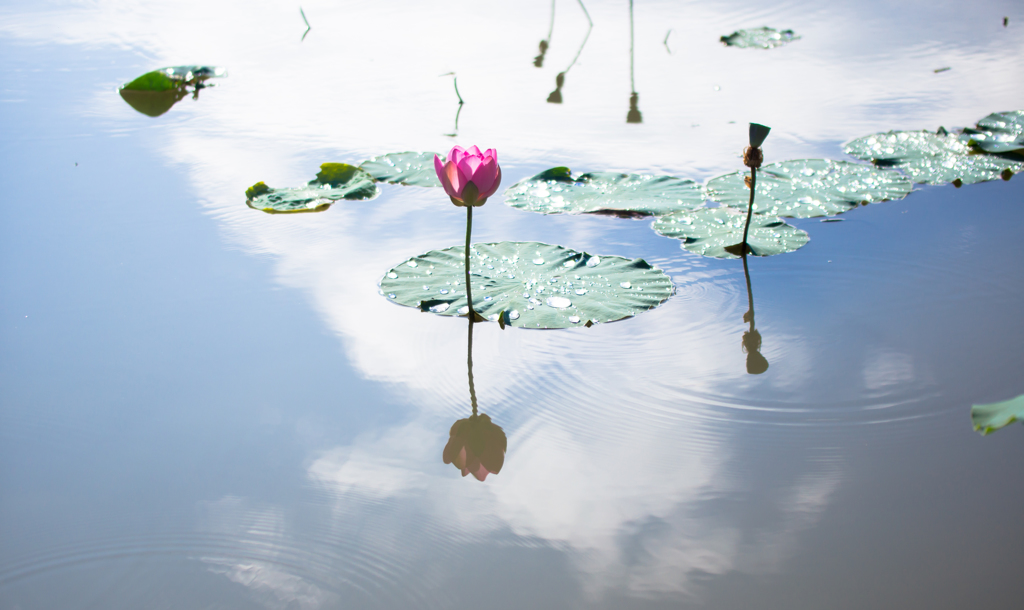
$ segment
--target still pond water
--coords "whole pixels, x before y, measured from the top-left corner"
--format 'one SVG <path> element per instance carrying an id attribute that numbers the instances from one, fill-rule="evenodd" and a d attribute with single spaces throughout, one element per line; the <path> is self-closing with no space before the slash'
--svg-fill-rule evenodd
<path id="1" fill-rule="evenodd" d="M 340 203 L 320 214 L 270 215 L 246 207 L 244 190 L 259 180 L 278 186 L 305 184 L 325 161 L 357 163 L 379 153 L 476 145 L 498 148 L 506 186 L 549 167 L 664 173 L 701 181 L 740 168 L 748 121 L 771 125 L 765 159 L 842 158 L 841 143 L 879 131 L 968 126 L 989 113 L 1024 108 L 1024 7 L 1018 2 L 635 2 L 631 45 L 629 1 L 585 0 L 593 30 L 578 2 L 548 0 L 356 3 L 313 1 L 298 4 L 237 0 L 8 2 L 0 8 L 2 170 L 5 215 L 0 235 L 0 609 L 171 608 L 1019 608 L 1024 560 L 1024 427 L 1016 424 L 984 438 L 971 429 L 970 406 L 1024 394 L 1023 178 L 955 187 L 922 185 L 904 199 L 851 210 L 841 222 L 791 220 L 812 238 L 799 252 L 748 261 L 701 258 L 651 231 L 650 220 L 535 214 L 504 206 L 500 192 L 474 215 L 474 241 L 539 241 L 648 261 L 670 275 L 677 293 L 655 310 L 621 322 L 571 330 L 531 331 L 476 324 L 473 349 L 475 391 L 480 407 L 508 436 L 504 467 L 481 483 L 441 461 L 451 425 L 470 414 L 466 322 L 396 306 L 377 293 L 383 272 L 412 256 L 462 243 L 465 216 L 437 189 L 385 185 L 375 201 Z M 137 113 L 118 96 L 116 87 L 151 69 L 182 64 L 223 65 L 229 76 L 156 118 Z M 769 51 L 725 47 L 719 36 L 762 25 L 793 29 L 800 39 Z M 743 345 L 749 280 L 767 371 L 749 375 Z M 633 91 L 643 122 L 626 123 Z M 547 103 L 562 71 L 561 104 Z M 534 64 L 542 38 L 550 42 L 540 67 Z"/>

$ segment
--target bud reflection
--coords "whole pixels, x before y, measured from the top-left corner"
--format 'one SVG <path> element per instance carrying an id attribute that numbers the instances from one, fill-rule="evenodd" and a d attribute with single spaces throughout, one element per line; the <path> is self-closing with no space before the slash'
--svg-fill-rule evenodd
<path id="1" fill-rule="evenodd" d="M 755 321 L 754 304 L 746 252 L 742 256 L 748 296 L 748 310 L 743 317 L 744 322 L 749 322 L 749 329 L 744 332 L 742 339 L 742 350 L 747 354 L 746 367 L 748 373 L 756 375 L 764 373 L 769 367 L 768 361 L 760 352 L 762 341 L 761 334 L 755 329 Z"/>
<path id="2" fill-rule="evenodd" d="M 472 354 L 474 321 L 470 316 L 469 320 L 467 364 L 472 415 L 454 422 L 450 430 L 450 437 L 443 451 L 442 459 L 445 464 L 453 464 L 461 473 L 463 477 L 472 474 L 478 481 L 484 481 L 489 474 L 498 474 L 502 468 L 507 447 L 507 438 L 501 427 L 493 423 L 487 414 L 479 414 L 474 383 Z"/>
<path id="3" fill-rule="evenodd" d="M 539 68 L 543 67 L 543 63 L 546 52 L 549 47 L 553 31 L 555 12 L 555 0 L 552 0 L 551 5 L 551 13 L 549 27 L 549 31 L 546 38 L 539 43 L 539 54 L 534 59 L 533 65 Z"/>
<path id="4" fill-rule="evenodd" d="M 642 115 L 638 108 L 638 94 L 634 92 L 630 95 L 629 106 L 629 110 L 628 110 L 626 122 L 633 124 L 642 123 Z"/>
<path id="5" fill-rule="evenodd" d="M 562 104 L 562 99 L 561 90 L 564 84 L 565 76 L 565 72 L 557 74 L 556 81 L 556 89 L 548 96 L 547 101 L 549 103 Z"/>

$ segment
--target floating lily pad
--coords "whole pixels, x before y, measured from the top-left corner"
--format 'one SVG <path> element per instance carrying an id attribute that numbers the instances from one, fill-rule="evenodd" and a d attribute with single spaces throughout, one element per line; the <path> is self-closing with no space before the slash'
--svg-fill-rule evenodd
<path id="1" fill-rule="evenodd" d="M 634 316 L 656 307 L 673 293 L 673 285 L 667 275 L 641 259 L 631 260 L 616 256 L 596 256 L 555 245 L 533 242 L 501 242 L 472 245 L 471 268 L 473 301 L 476 312 L 489 320 L 516 327 L 540 329 L 568 328 L 610 322 Z M 458 246 L 419 255 L 390 270 L 380 282 L 381 293 L 393 302 L 446 316 L 467 315 L 468 309 L 465 292 L 464 247 Z"/>
<path id="2" fill-rule="evenodd" d="M 972 406 L 971 416 L 974 429 L 985 435 L 1009 425 L 1016 421 L 1024 421 L 1024 395 L 1006 401 Z"/>
<path id="3" fill-rule="evenodd" d="M 1024 162 L 1001 156 L 981 153 L 973 153 L 968 145 L 955 135 L 937 134 L 925 131 L 890 131 L 860 138 L 847 143 L 842 150 L 847 154 L 871 162 L 878 166 L 900 169 L 916 183 L 939 184 L 959 181 L 959 184 L 972 184 L 1011 175 L 1024 169 Z"/>
<path id="4" fill-rule="evenodd" d="M 341 163 L 323 163 L 316 179 L 301 187 L 275 189 L 260 181 L 245 191 L 249 207 L 269 213 L 296 213 L 324 211 L 337 200 L 367 200 L 376 197 L 380 192 L 371 175 L 358 167 Z"/>
<path id="5" fill-rule="evenodd" d="M 739 30 L 727 36 L 721 36 L 720 41 L 728 46 L 744 48 L 752 48 L 771 49 L 801 38 L 789 29 L 779 31 L 768 27 L 750 29 Z"/>
<path id="6" fill-rule="evenodd" d="M 428 152 L 404 152 L 400 153 L 391 153 L 372 158 L 362 163 L 359 167 L 366 171 L 377 181 L 415 186 L 432 187 L 442 187 L 441 183 L 437 177 L 434 165 L 434 157 L 436 153 Z M 438 155 L 444 161 L 444 155 Z"/>
<path id="7" fill-rule="evenodd" d="M 992 113 L 979 121 L 976 129 L 969 128 L 965 129 L 961 139 L 966 140 L 968 144 L 988 153 L 999 154 L 1003 153 L 1024 152 L 1024 111 L 1019 111 Z"/>
<path id="8" fill-rule="evenodd" d="M 628 217 L 656 216 L 679 211 L 696 209 L 704 205 L 705 197 L 702 187 L 691 180 L 662 175 L 658 176 L 604 172 L 585 173 L 574 178 L 567 167 L 556 167 L 514 184 L 505 191 L 505 203 L 516 208 L 547 214 L 600 214 Z"/>
<path id="9" fill-rule="evenodd" d="M 690 212 L 682 212 L 660 217 L 653 223 L 652 228 L 661 235 L 681 240 L 683 249 L 704 256 L 718 258 L 737 258 L 738 246 L 742 243 L 747 214 L 728 208 L 708 208 Z M 810 241 L 807 233 L 786 223 L 778 218 L 755 214 L 751 219 L 747 243 L 751 254 L 757 256 L 768 256 L 795 251 Z"/>
<path id="10" fill-rule="evenodd" d="M 835 215 L 869 203 L 904 198 L 912 189 L 911 181 L 896 172 L 867 165 L 822 159 L 806 159 L 786 161 L 764 165 L 757 173 L 754 212 L 783 217 L 804 218 Z M 708 198 L 728 206 L 744 210 L 748 209 L 750 192 L 744 181 L 748 172 L 734 172 L 713 179 L 707 184 Z"/>

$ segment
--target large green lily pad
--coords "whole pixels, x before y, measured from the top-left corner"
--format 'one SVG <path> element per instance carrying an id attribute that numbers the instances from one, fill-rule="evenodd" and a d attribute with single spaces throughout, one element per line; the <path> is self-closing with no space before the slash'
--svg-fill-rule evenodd
<path id="1" fill-rule="evenodd" d="M 998 154 L 1009 153 L 1024 153 L 1024 111 L 1016 111 L 993 113 L 978 121 L 976 129 L 966 128 L 961 138 L 970 145 L 988 153 Z"/>
<path id="2" fill-rule="evenodd" d="M 401 153 L 391 153 L 375 157 L 363 162 L 359 167 L 367 172 L 377 181 L 415 186 L 432 187 L 442 187 L 441 183 L 437 177 L 434 165 L 434 152 L 403 152 Z M 438 155 L 444 161 L 444 155 Z"/>
<path id="3" fill-rule="evenodd" d="M 860 159 L 868 160 L 878 166 L 900 169 L 916 183 L 941 184 L 952 182 L 960 184 L 971 184 L 1009 176 L 1024 169 L 1024 162 L 1001 156 L 982 153 L 973 153 L 970 147 L 956 135 L 938 134 L 925 131 L 891 131 L 859 138 L 848 143 L 842 148 L 845 153 Z"/>
<path id="4" fill-rule="evenodd" d="M 704 205 L 705 197 L 702 187 L 691 180 L 662 175 L 647 175 L 606 172 L 586 173 L 573 178 L 568 167 L 556 167 L 514 184 L 505 191 L 505 203 L 516 208 L 547 214 L 602 214 L 627 217 L 657 216 L 678 211 L 696 209 Z"/>
<path id="5" fill-rule="evenodd" d="M 707 208 L 691 212 L 682 212 L 660 217 L 652 224 L 652 228 L 661 235 L 681 240 L 683 249 L 704 256 L 718 258 L 738 258 L 736 252 L 740 251 L 747 214 L 728 208 Z M 806 232 L 790 225 L 778 218 L 755 214 L 751 219 L 747 243 L 751 254 L 757 256 L 768 256 L 795 251 L 807 243 L 809 238 Z"/>
<path id="6" fill-rule="evenodd" d="M 251 208 L 274 214 L 282 213 L 322 212 L 337 200 L 367 200 L 376 197 L 380 192 L 372 176 L 362 169 L 348 164 L 338 163 L 323 163 L 316 178 L 303 187 L 287 188 L 271 188 L 261 181 L 246 190 L 247 204 Z"/>
<path id="7" fill-rule="evenodd" d="M 786 161 L 764 165 L 757 173 L 754 213 L 785 217 L 804 218 L 835 215 L 869 203 L 904 198 L 912 189 L 911 181 L 896 172 L 862 164 L 824 159 L 803 159 Z M 708 198 L 728 206 L 744 210 L 748 209 L 750 191 L 744 182 L 747 172 L 734 172 L 710 180 L 707 186 Z"/>
<path id="8" fill-rule="evenodd" d="M 986 435 L 1011 424 L 1015 421 L 1024 421 L 1024 394 L 1007 401 L 971 406 L 971 416 L 974 430 Z"/>
<path id="9" fill-rule="evenodd" d="M 728 46 L 744 48 L 752 48 L 771 49 L 801 38 L 789 29 L 781 31 L 768 27 L 750 29 L 739 30 L 727 36 L 721 36 L 720 41 Z"/>
<path id="10" fill-rule="evenodd" d="M 667 275 L 641 259 L 632 260 L 616 256 L 596 256 L 559 246 L 535 242 L 501 242 L 472 245 L 471 275 L 474 310 L 487 319 L 516 327 L 539 329 L 568 328 L 610 322 L 634 316 L 658 306 L 673 293 L 673 285 Z M 429 252 L 413 258 L 390 270 L 380 282 L 380 292 L 393 302 L 446 316 L 467 315 L 468 309 L 465 292 L 464 247 L 458 246 Z"/>

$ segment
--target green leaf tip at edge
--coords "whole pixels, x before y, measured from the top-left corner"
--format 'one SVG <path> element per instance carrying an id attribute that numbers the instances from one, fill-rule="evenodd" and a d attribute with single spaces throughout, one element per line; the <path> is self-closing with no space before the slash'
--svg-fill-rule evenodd
<path id="1" fill-rule="evenodd" d="M 121 88 L 130 91 L 146 91 L 157 92 L 168 91 L 176 88 L 181 84 L 170 77 L 162 71 L 158 70 L 146 73 L 126 84 Z"/>
<path id="2" fill-rule="evenodd" d="M 247 189 L 246 189 L 245 193 L 248 200 L 251 200 L 271 190 L 264 182 L 260 181 L 255 184 Z"/>
<path id="3" fill-rule="evenodd" d="M 344 163 L 329 163 L 321 163 L 321 171 L 316 174 L 316 180 L 322 184 L 328 184 L 335 186 L 346 184 L 356 172 L 363 171 L 359 167 Z"/>
<path id="4" fill-rule="evenodd" d="M 973 429 L 985 436 L 1018 421 L 1024 420 L 1024 394 L 1006 401 L 971 406 L 971 414 Z"/>
<path id="5" fill-rule="evenodd" d="M 547 169 L 533 178 L 541 180 L 551 180 L 573 182 L 570 168 L 562 166 Z"/>

